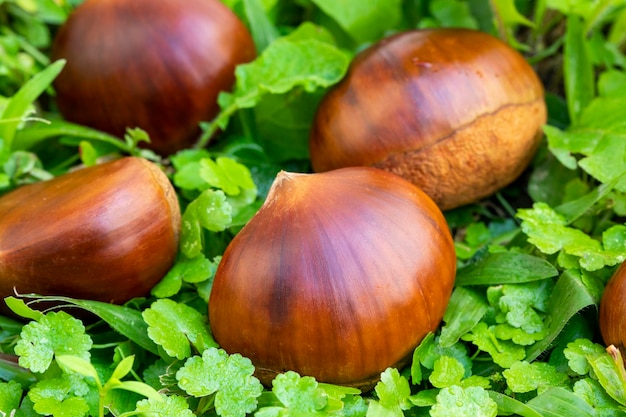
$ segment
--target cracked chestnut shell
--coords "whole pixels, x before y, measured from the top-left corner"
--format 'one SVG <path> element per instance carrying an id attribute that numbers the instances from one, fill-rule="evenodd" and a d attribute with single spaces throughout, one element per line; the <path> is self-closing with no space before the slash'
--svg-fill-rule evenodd
<path id="1" fill-rule="evenodd" d="M 614 273 L 605 288 L 601 299 L 599 313 L 599 325 L 602 337 L 607 346 L 613 345 L 621 351 L 623 357 L 626 358 L 626 304 L 624 301 L 626 298 L 626 263 L 622 263 Z"/>
<path id="2" fill-rule="evenodd" d="M 543 125 L 546 121 L 546 109 L 542 84 L 532 68 L 519 53 L 491 35 L 473 30 L 444 28 L 403 32 L 383 40 L 360 53 L 353 61 L 344 79 L 330 90 L 320 104 L 311 130 L 310 153 L 314 171 L 325 171 L 341 167 L 360 165 L 379 167 L 402 176 L 422 188 L 444 210 L 467 204 L 488 196 L 510 183 L 521 174 L 530 161 L 541 141 Z"/>
<path id="3" fill-rule="evenodd" d="M 442 213 L 431 199 L 414 185 L 394 174 L 371 167 L 350 167 L 325 173 L 305 174 L 281 172 L 277 177 L 262 208 L 235 237 L 227 248 L 216 273 L 209 302 L 209 320 L 215 339 L 228 353 L 239 353 L 251 359 L 262 382 L 269 385 L 276 373 L 292 370 L 324 382 L 370 388 L 387 367 L 403 365 L 426 334 L 436 329 L 442 318 L 452 290 L 456 268 L 456 258 L 451 235 Z"/>
<path id="4" fill-rule="evenodd" d="M 140 127 L 149 133 L 152 142 L 147 146 L 165 156 L 190 146 L 196 141 L 200 131 L 198 122 L 212 120 L 219 110 L 217 99 L 219 92 L 231 89 L 235 79 L 234 72 L 236 65 L 253 60 L 256 53 L 251 35 L 234 13 L 218 0 L 87 0 L 76 8 L 58 32 L 52 48 L 52 59 L 67 59 L 66 65 L 54 83 L 59 108 L 66 120 L 93 127 L 122 138 L 127 128 Z"/>
<path id="5" fill-rule="evenodd" d="M 167 177 L 155 164 L 141 158 L 128 157 L 75 171 L 46 181 L 20 187 L 0 198 L 0 297 L 6 297 L 16 292 L 21 294 L 34 293 L 45 295 L 58 295 L 116 303 L 122 303 L 132 298 L 147 295 L 152 287 L 166 274 L 176 257 L 180 227 L 180 210 L 175 192 Z"/>

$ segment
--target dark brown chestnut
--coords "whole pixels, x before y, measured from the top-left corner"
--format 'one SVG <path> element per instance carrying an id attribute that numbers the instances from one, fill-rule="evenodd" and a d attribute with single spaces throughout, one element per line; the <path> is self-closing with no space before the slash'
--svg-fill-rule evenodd
<path id="1" fill-rule="evenodd" d="M 26 294 L 58 295 L 116 303 L 122 303 L 132 298 L 147 295 L 152 287 L 164 276 L 174 262 L 177 253 L 181 219 L 177 197 L 173 187 L 159 167 L 145 159 L 128 157 L 67 173 L 50 180 L 20 187 L 0 198 L 0 297 L 4 298 L 15 293 Z"/>
<path id="2" fill-rule="evenodd" d="M 422 188 L 444 210 L 467 204 L 488 196 L 510 183 L 521 174 L 538 148 L 542 135 L 542 125 L 547 121 L 543 87 L 538 77 L 523 56 L 503 42 L 488 34 L 473 30 L 444 28 L 402 32 L 383 40 L 360 53 L 353 61 L 345 78 L 330 90 L 321 102 L 311 131 L 310 152 L 314 171 L 325 171 L 341 167 L 361 165 L 378 167 L 400 175 Z"/>
<path id="3" fill-rule="evenodd" d="M 255 56 L 255 46 L 247 29 L 234 13 L 218 0 L 86 0 L 73 12 L 57 34 L 52 48 L 52 59 L 67 59 L 65 67 L 54 83 L 59 108 L 65 118 L 122 137 L 127 128 L 139 127 L 147 131 L 151 138 L 150 148 L 165 156 L 193 144 L 199 134 L 199 122 L 213 119 L 219 110 L 217 98 L 220 91 L 229 90 L 235 81 L 234 70 L 236 65 L 252 60 Z"/>
<path id="4" fill-rule="evenodd" d="M 315 174 L 279 173 L 262 208 L 235 237 L 227 248 L 216 273 L 209 302 L 209 320 L 215 339 L 228 353 L 239 353 L 251 359 L 262 382 L 268 385 L 277 373 L 293 370 L 325 382 L 370 388 L 387 367 L 403 365 L 427 333 L 435 330 L 443 317 L 453 286 L 456 268 L 456 257 L 451 235 L 441 211 L 429 197 L 411 183 L 394 174 L 372 167 L 353 167 Z"/>

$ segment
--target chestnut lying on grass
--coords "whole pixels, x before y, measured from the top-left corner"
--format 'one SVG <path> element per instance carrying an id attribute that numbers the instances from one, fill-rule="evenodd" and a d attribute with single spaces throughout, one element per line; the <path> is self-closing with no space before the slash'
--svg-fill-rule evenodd
<path id="1" fill-rule="evenodd" d="M 53 46 L 52 59 L 66 58 L 67 64 L 54 83 L 59 108 L 66 119 L 102 130 L 121 137 L 128 127 L 140 127 L 151 135 L 151 148 L 165 155 L 193 144 L 199 132 L 199 122 L 213 119 L 219 110 L 217 99 L 219 92 L 230 89 L 235 80 L 234 71 L 236 65 L 252 60 L 256 53 L 251 35 L 234 13 L 218 0 L 87 0 L 79 6 L 60 29 Z"/>
<path id="2" fill-rule="evenodd" d="M 622 357 L 626 358 L 626 304 L 624 301 L 626 298 L 626 261 L 616 271 L 606 286 L 600 304 L 599 320 L 600 330 L 603 338 L 606 345 L 613 345 L 621 351 Z"/>
<path id="3" fill-rule="evenodd" d="M 414 185 L 394 174 L 371 167 L 353 167 L 315 174 L 279 173 L 262 208 L 235 237 L 226 250 L 216 273 L 209 302 L 209 320 L 215 339 L 228 353 L 239 353 L 251 359 L 262 382 L 268 385 L 277 373 L 289 370 L 316 377 L 319 381 L 370 388 L 387 367 L 404 364 L 424 336 L 438 327 L 447 305 L 455 279 L 456 259 L 452 238 L 442 213 L 431 199 Z"/>
<path id="4" fill-rule="evenodd" d="M 155 164 L 141 158 L 128 157 L 78 170 L 47 181 L 24 186 L 0 197 L 0 297 L 4 298 L 17 292 L 21 294 L 35 293 L 47 295 L 59 295 L 117 303 L 122 303 L 132 298 L 146 295 L 171 267 L 177 252 L 180 227 L 180 211 L 175 191 L 166 176 Z M 6 311 L 4 303 L 0 303 L 2 310 Z"/>
<path id="5" fill-rule="evenodd" d="M 476 201 L 509 184 L 523 172 L 539 145 L 546 116 L 542 84 L 531 67 L 520 54 L 501 41 L 483 32 L 460 29 L 431 29 L 404 32 L 383 40 L 358 55 L 352 63 L 345 78 L 328 93 L 320 104 L 311 132 L 310 151 L 314 171 L 325 171 L 341 167 L 359 165 L 374 166 L 399 174 L 422 188 L 444 210 Z"/>

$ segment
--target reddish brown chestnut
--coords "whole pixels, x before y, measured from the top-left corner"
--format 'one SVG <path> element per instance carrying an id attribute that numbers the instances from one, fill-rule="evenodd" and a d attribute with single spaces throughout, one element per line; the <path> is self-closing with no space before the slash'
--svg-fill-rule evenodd
<path id="1" fill-rule="evenodd" d="M 603 339 L 607 346 L 613 345 L 621 351 L 622 357 L 626 357 L 626 302 L 624 301 L 626 298 L 626 263 L 623 263 L 615 272 L 605 288 L 600 304 L 599 321 L 600 329 Z"/>
<path id="2" fill-rule="evenodd" d="M 255 48 L 250 34 L 235 14 L 218 0 L 86 0 L 74 12 L 60 29 L 53 45 L 52 59 L 66 58 L 67 64 L 54 83 L 59 108 L 66 119 L 102 130 L 121 137 L 127 128 L 140 127 L 151 135 L 151 148 L 165 155 L 193 144 L 199 132 L 199 122 L 213 119 L 219 110 L 217 98 L 220 91 L 229 90 L 234 82 L 235 66 L 255 58 Z"/>
<path id="3" fill-rule="evenodd" d="M 491 35 L 478 31 L 459 29 L 431 29 L 404 32 L 383 40 L 362 52 L 354 59 L 345 78 L 328 93 L 320 104 L 311 132 L 310 151 L 314 171 L 325 171 L 341 167 L 360 165 L 380 167 L 400 175 L 422 188 L 444 210 L 480 200 L 512 182 L 526 167 L 539 145 L 546 116 L 542 84 L 531 67 L 519 53 Z"/>
<path id="4" fill-rule="evenodd" d="M 115 303 L 122 303 L 132 298 L 146 295 L 170 268 L 177 254 L 180 225 L 180 210 L 175 192 L 167 177 L 155 164 L 141 158 L 127 157 L 121 159 L 82 169 L 42 182 L 24 186 L 0 197 L 0 297 L 6 297 L 16 292 L 66 296 Z"/>
<path id="5" fill-rule="evenodd" d="M 216 340 L 228 352 L 241 354 L 251 359 L 262 382 L 268 385 L 277 373 L 293 370 L 325 382 L 369 388 L 387 367 L 403 365 L 427 333 L 435 330 L 443 316 L 454 284 L 456 261 L 452 238 L 442 213 L 431 199 L 414 185 L 394 174 L 370 167 L 353 167 L 315 174 L 279 173 L 262 208 L 235 237 L 226 250 L 216 273 L 209 302 L 209 321 Z"/>

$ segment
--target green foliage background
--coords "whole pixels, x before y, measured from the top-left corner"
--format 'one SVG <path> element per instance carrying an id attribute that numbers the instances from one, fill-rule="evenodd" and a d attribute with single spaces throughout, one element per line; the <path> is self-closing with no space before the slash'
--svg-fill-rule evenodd
<path id="1" fill-rule="evenodd" d="M 65 62 L 50 62 L 48 55 L 55 32 L 81 0 L 0 0 L 0 193 L 61 174 L 78 164 L 93 165 L 104 155 L 139 155 L 161 164 L 172 180 L 182 201 L 184 226 L 177 263 L 149 297 L 118 306 L 59 297 L 53 299 L 88 311 L 102 319 L 89 327 L 63 312 L 38 313 L 16 297 L 6 301 L 23 320 L 0 316 L 0 415 L 73 417 L 115 415 L 258 417 L 281 416 L 480 416 L 517 415 L 527 417 L 626 416 L 626 374 L 619 351 L 604 346 L 598 330 L 598 307 L 606 283 L 626 255 L 626 0 L 368 0 L 223 0 L 248 25 L 260 53 L 257 60 L 237 68 L 235 89 L 220 96 L 221 114 L 205 123 L 197 147 L 162 158 L 137 146 L 148 138 L 137 128 L 121 139 L 64 121 L 55 107 L 52 84 Z M 309 171 L 308 132 L 315 108 L 326 90 L 341 79 L 354 54 L 387 35 L 407 29 L 452 26 L 479 29 L 504 39 L 528 59 L 545 85 L 549 116 L 543 144 L 529 168 L 515 183 L 486 200 L 444 213 L 455 238 L 458 267 L 456 286 L 441 326 L 416 348 L 410 367 L 385 370 L 372 393 L 326 384 L 291 371 L 278 376 L 271 387 L 263 387 L 254 376 L 254 366 L 247 358 L 223 352 L 211 336 L 206 314 L 213 275 L 225 246 L 260 206 L 278 170 Z M 210 140 L 217 129 L 224 130 L 218 140 Z"/>

